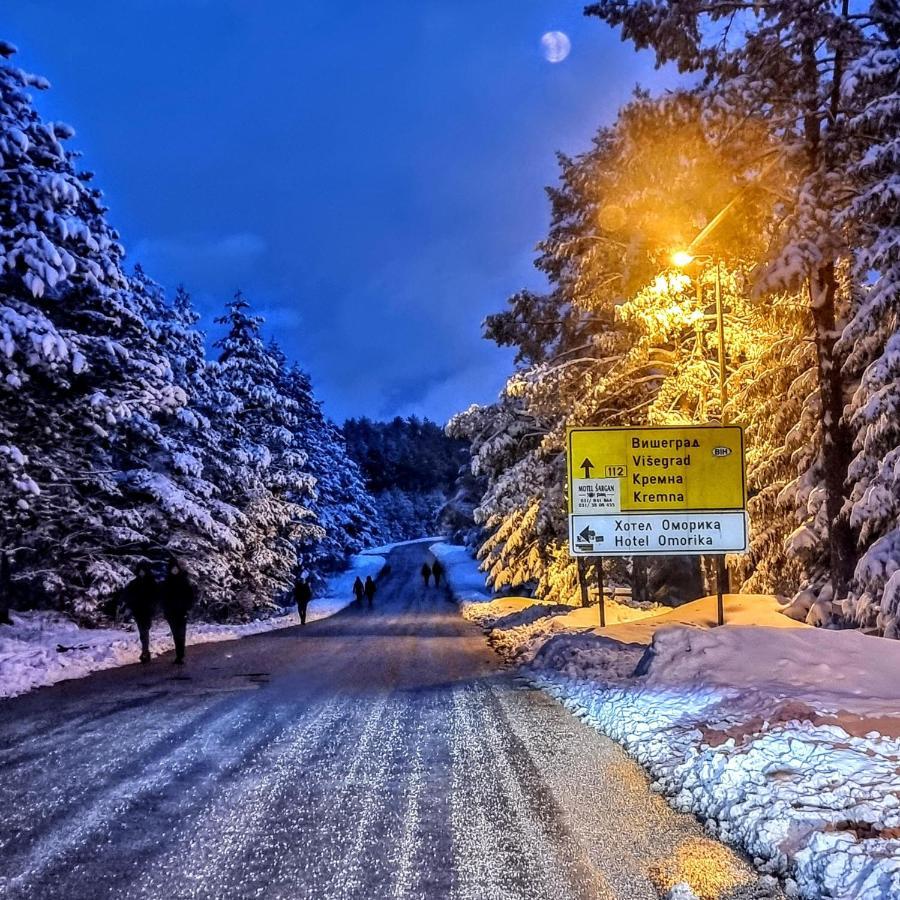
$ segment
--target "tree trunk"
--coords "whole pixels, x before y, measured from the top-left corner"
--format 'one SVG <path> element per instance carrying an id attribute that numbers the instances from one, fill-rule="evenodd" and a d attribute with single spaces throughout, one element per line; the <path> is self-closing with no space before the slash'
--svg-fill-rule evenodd
<path id="1" fill-rule="evenodd" d="M 591 606 L 590 604 L 584 559 L 581 557 L 577 557 L 577 568 L 581 602 L 583 608 Z"/>
<path id="2" fill-rule="evenodd" d="M 842 368 L 835 356 L 837 283 L 835 262 L 830 249 L 825 246 L 826 261 L 811 272 L 808 281 L 809 298 L 815 333 L 822 441 L 820 460 L 826 497 L 829 565 L 834 599 L 846 597 L 855 562 L 855 545 L 848 519 L 842 514 L 852 447 L 849 431 L 843 417 L 844 402 Z M 803 67 L 810 93 L 810 105 L 804 118 L 804 133 L 810 175 L 820 170 L 835 171 L 834 161 L 828 159 L 833 142 L 823 145 L 822 125 L 815 99 L 821 87 L 814 43 L 808 38 L 802 45 Z M 840 109 L 840 85 L 843 68 L 841 45 L 836 48 L 833 78 L 830 88 L 829 109 L 832 127 Z M 842 15 L 846 20 L 849 8 L 847 0 L 842 1 Z M 830 242 L 826 235 L 825 244 Z"/>
<path id="3" fill-rule="evenodd" d="M 843 383 L 840 361 L 835 358 L 836 327 L 835 306 L 837 287 L 834 262 L 830 262 L 817 270 L 811 277 L 809 283 L 810 302 L 815 328 L 818 382 L 820 395 L 820 422 L 822 434 L 822 446 L 820 458 L 826 495 L 826 513 L 829 531 L 828 542 L 829 564 L 835 600 L 846 596 L 855 565 L 855 544 L 848 518 L 843 512 L 846 495 L 846 480 L 852 453 L 850 434 L 843 416 Z"/>
<path id="4" fill-rule="evenodd" d="M 650 601 L 649 575 L 647 561 L 646 557 L 632 557 L 632 599 L 636 601 L 646 602 Z"/>

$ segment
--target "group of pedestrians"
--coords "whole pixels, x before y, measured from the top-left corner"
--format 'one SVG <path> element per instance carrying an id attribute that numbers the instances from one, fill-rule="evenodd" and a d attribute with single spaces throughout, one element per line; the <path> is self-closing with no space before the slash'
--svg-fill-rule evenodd
<path id="1" fill-rule="evenodd" d="M 150 660 L 150 629 L 157 610 L 161 605 L 163 614 L 170 628 L 175 648 L 175 664 L 183 664 L 184 660 L 188 614 L 195 601 L 195 592 L 186 572 L 177 560 L 172 560 L 167 568 L 166 576 L 161 583 L 157 580 L 148 564 L 143 563 L 137 568 L 136 576 L 122 591 L 122 602 L 130 610 L 138 629 L 141 645 L 140 661 L 147 664 Z"/>
<path id="2" fill-rule="evenodd" d="M 170 628 L 175 648 L 175 664 L 184 663 L 188 613 L 195 603 L 195 592 L 186 572 L 178 561 L 173 559 L 169 564 L 166 575 L 162 582 L 157 581 L 149 564 L 141 563 L 137 568 L 135 577 L 121 592 L 121 601 L 131 613 L 139 632 L 141 647 L 140 661 L 147 664 L 150 660 L 150 630 L 157 611 L 161 606 L 164 617 Z M 312 588 L 305 572 L 297 576 L 292 590 L 301 625 L 305 625 L 308 607 L 312 599 Z M 360 607 L 365 599 L 369 608 L 373 607 L 377 585 L 370 575 L 363 581 L 358 575 L 352 585 L 356 603 Z M 422 565 L 421 574 L 427 589 L 433 576 L 436 588 L 440 586 L 445 569 L 438 559 L 430 565 L 427 561 Z"/>
<path id="3" fill-rule="evenodd" d="M 439 560 L 435 560 L 430 566 L 426 560 L 421 569 L 421 573 L 426 589 L 428 586 L 433 575 L 435 587 L 440 587 L 441 581 L 445 571 L 443 566 Z"/>
<path id="4" fill-rule="evenodd" d="M 377 588 L 375 581 L 368 575 L 364 583 L 358 575 L 354 582 L 353 588 L 356 604 L 361 606 L 363 602 L 363 597 L 367 598 L 369 608 L 373 607 L 374 598 Z"/>

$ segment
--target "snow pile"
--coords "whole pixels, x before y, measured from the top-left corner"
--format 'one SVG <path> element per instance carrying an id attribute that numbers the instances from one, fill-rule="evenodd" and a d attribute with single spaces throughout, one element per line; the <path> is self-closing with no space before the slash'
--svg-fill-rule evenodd
<path id="1" fill-rule="evenodd" d="M 490 599 L 490 591 L 486 588 L 484 574 L 479 571 L 477 564 L 466 547 L 441 542 L 431 545 L 430 552 L 445 566 L 447 582 L 452 586 L 455 597 L 461 602 L 484 601 Z"/>
<path id="2" fill-rule="evenodd" d="M 465 604 L 462 611 L 465 618 L 476 622 L 486 629 L 495 628 L 507 630 L 531 624 L 547 616 L 564 615 L 570 612 L 572 608 L 562 604 L 544 603 L 521 597 L 502 597 L 489 602 L 470 602 Z"/>
<path id="3" fill-rule="evenodd" d="M 715 620 L 715 598 L 707 598 L 661 614 L 596 630 L 596 609 L 541 617 L 529 624 L 503 629 L 503 606 L 496 601 L 484 604 L 492 644 L 507 658 L 522 664 L 529 677 L 581 718 L 613 737 L 646 767 L 674 807 L 702 818 L 712 834 L 747 851 L 762 871 L 783 877 L 788 895 L 807 898 L 835 897 L 881 900 L 900 896 L 900 644 L 856 632 L 814 629 L 784 616 L 773 597 L 727 596 L 725 628 L 708 628 Z M 478 570 L 471 558 L 464 581 L 468 595 Z M 449 580 L 465 570 L 460 558 Z M 690 896 L 687 885 L 673 896 Z M 519 597 L 519 613 L 529 602 Z M 479 617 L 466 607 L 468 618 Z"/>
<path id="4" fill-rule="evenodd" d="M 12 697 L 36 688 L 87 675 L 92 672 L 138 662 L 140 647 L 136 631 L 127 628 L 107 629 L 84 629 L 58 614 L 45 612 L 13 613 L 13 626 L 0 626 L 0 697 Z M 382 556 L 366 555 L 352 558 L 350 568 L 331 578 L 321 596 L 314 597 L 308 611 L 307 622 L 334 615 L 354 599 L 352 585 L 356 577 L 377 576 L 386 562 Z M 262 632 L 299 625 L 296 611 L 282 615 L 241 624 L 223 625 L 200 623 L 188 625 L 188 645 L 237 639 Z M 156 622 L 151 633 L 151 653 L 155 656 L 173 649 L 171 635 L 165 622 Z"/>
<path id="5" fill-rule="evenodd" d="M 360 552 L 364 555 L 386 555 L 396 548 L 410 546 L 427 542 L 435 542 L 443 539 L 439 536 L 425 537 L 395 542 L 365 549 Z"/>

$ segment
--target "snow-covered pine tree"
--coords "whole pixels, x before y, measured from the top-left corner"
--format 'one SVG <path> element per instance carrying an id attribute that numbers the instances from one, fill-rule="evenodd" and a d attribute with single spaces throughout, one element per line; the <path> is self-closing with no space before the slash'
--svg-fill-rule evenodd
<path id="1" fill-rule="evenodd" d="M 718 147 L 716 123 L 702 120 L 699 102 L 688 94 L 656 101 L 640 94 L 612 126 L 599 132 L 590 151 L 574 159 L 561 158 L 561 183 L 550 191 L 554 216 L 537 265 L 550 279 L 554 291 L 541 297 L 526 291 L 513 297 L 506 312 L 488 318 L 487 335 L 498 343 L 517 347 L 517 373 L 509 380 L 500 404 L 458 416 L 450 426 L 473 440 L 473 471 L 485 473 L 489 486 L 475 517 L 486 527 L 481 556 L 495 586 L 536 581 L 538 593 L 563 600 L 573 592 L 576 568 L 565 552 L 564 445 L 566 426 L 697 422 L 720 416 L 715 337 L 710 321 L 716 267 L 699 265 L 686 274 L 670 269 L 671 252 L 684 245 L 739 190 L 745 190 L 751 212 L 737 221 L 726 221 L 706 250 L 720 257 L 727 318 L 726 341 L 730 374 L 782 335 L 763 305 L 749 300 L 746 274 L 764 248 L 765 217 L 772 207 L 761 192 L 746 190 L 740 181 L 742 157 L 765 145 L 756 128 L 734 133 L 727 151 Z M 696 577 L 670 564 L 659 570 L 670 593 L 678 580 L 685 596 L 697 588 Z"/>
<path id="2" fill-rule="evenodd" d="M 315 480 L 315 492 L 311 507 L 323 534 L 300 546 L 302 562 L 317 578 L 342 566 L 349 556 L 375 544 L 376 515 L 374 505 L 357 464 L 347 453 L 346 443 L 340 429 L 324 415 L 320 403 L 315 399 L 309 375 L 297 366 L 285 366 L 282 371 L 282 393 L 294 402 L 297 442 L 307 453 L 307 471 Z"/>
<path id="3" fill-rule="evenodd" d="M 167 555 L 173 555 L 184 563 L 198 590 L 200 606 L 215 619 L 241 611 L 231 573 L 244 552 L 243 538 L 245 521 L 240 511 L 222 499 L 222 487 L 241 479 L 231 458 L 221 453 L 222 438 L 218 416 L 220 398 L 211 385 L 212 368 L 205 355 L 204 336 L 197 328 L 199 317 L 183 287 L 177 288 L 173 302 L 168 304 L 161 287 L 149 279 L 138 264 L 130 281 L 140 306 L 154 345 L 167 359 L 175 383 L 187 400 L 162 426 L 159 451 L 152 455 L 146 468 L 125 473 L 138 497 L 137 511 L 146 527 L 156 529 L 155 544 Z"/>
<path id="4" fill-rule="evenodd" d="M 815 468 L 802 478 L 818 482 L 812 493 L 823 501 L 809 516 L 825 522 L 828 530 L 827 557 L 832 589 L 839 597 L 845 595 L 854 566 L 854 541 L 844 503 L 852 440 L 843 414 L 848 392 L 836 343 L 849 297 L 839 289 L 838 263 L 847 246 L 838 214 L 851 182 L 846 145 L 838 124 L 844 113 L 841 90 L 844 73 L 872 48 L 876 26 L 850 13 L 848 0 L 769 0 L 751 5 L 741 0 L 704 0 L 653 2 L 646 0 L 599 0 L 585 11 L 621 28 L 623 38 L 655 51 L 658 63 L 675 62 L 681 71 L 704 73 L 701 93 L 710 112 L 744 122 L 748 114 L 766 125 L 782 161 L 781 170 L 795 174 L 793 182 L 785 185 L 783 217 L 759 286 L 765 289 L 794 289 L 804 286 L 813 322 L 818 375 L 819 453 Z M 757 173 L 773 150 L 769 140 L 756 164 Z"/>
<path id="5" fill-rule="evenodd" d="M 123 251 L 106 219 L 100 193 L 90 185 L 90 175 L 75 169 L 76 156 L 62 145 L 74 133 L 66 125 L 44 122 L 33 107 L 29 90 L 46 88 L 46 83 L 5 62 L 0 65 L 0 405 L 0 545 L 17 544 L 15 576 L 39 600 L 49 600 L 89 620 L 130 575 L 135 561 L 159 550 L 153 529 L 140 513 L 137 480 L 153 469 L 155 457 L 166 452 L 160 424 L 178 414 L 187 401 L 184 392 L 174 383 L 167 359 L 154 345 L 142 308 L 121 266 Z M 14 49 L 4 43 L 0 53 L 8 61 Z"/>
<path id="6" fill-rule="evenodd" d="M 226 501 L 240 510 L 246 521 L 242 534 L 244 546 L 243 556 L 231 574 L 244 607 L 247 611 L 269 607 L 288 590 L 299 565 L 298 547 L 322 538 L 322 529 L 315 523 L 312 505 L 316 480 L 308 473 L 306 450 L 298 444 L 297 402 L 282 393 L 283 375 L 279 359 L 266 347 L 261 334 L 262 319 L 252 314 L 248 303 L 239 292 L 227 306 L 227 313 L 215 321 L 227 327 L 227 333 L 214 344 L 221 352 L 214 379 L 220 398 L 217 420 L 222 442 L 222 451 L 237 462 L 235 481 L 222 487 Z"/>
<path id="7" fill-rule="evenodd" d="M 862 295 L 838 345 L 845 359 L 844 368 L 848 381 L 859 384 L 847 411 L 854 438 L 854 457 L 849 470 L 852 486 L 849 519 L 859 535 L 861 554 L 843 610 L 853 622 L 900 639 L 900 223 L 897 211 L 900 206 L 900 10 L 895 3 L 874 0 L 867 12 L 873 31 L 868 49 L 848 66 L 843 85 L 846 118 L 841 122 L 852 159 L 853 192 L 841 215 L 841 223 L 853 238 L 857 282 Z"/>

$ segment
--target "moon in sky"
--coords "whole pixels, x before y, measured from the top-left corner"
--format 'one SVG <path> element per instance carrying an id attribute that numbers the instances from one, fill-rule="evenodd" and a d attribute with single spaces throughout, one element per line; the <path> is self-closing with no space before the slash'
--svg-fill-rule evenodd
<path id="1" fill-rule="evenodd" d="M 551 63 L 557 63 L 561 62 L 567 58 L 571 50 L 571 42 L 568 36 L 564 32 L 558 31 L 551 31 L 544 34 L 541 38 L 541 44 L 544 56 Z"/>

